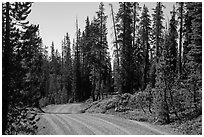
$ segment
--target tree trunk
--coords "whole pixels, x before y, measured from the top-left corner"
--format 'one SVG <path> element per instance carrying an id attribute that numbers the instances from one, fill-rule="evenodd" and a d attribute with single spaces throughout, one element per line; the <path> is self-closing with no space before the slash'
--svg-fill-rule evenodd
<path id="1" fill-rule="evenodd" d="M 110 4 L 111 8 L 112 17 L 113 23 L 113 25 L 115 38 L 116 43 L 115 41 L 116 45 L 116 51 L 117 49 L 116 53 L 117 57 L 117 63 L 119 68 L 119 52 L 118 54 L 119 51 L 117 38 L 116 29 L 114 17 L 112 4 Z"/>
<path id="2" fill-rule="evenodd" d="M 165 87 L 164 92 L 164 106 L 165 104 L 164 108 L 161 109 L 164 109 L 164 113 L 165 121 L 167 124 L 170 123 L 169 109 L 169 108 L 167 100 L 167 91 Z M 165 84 L 166 86 L 166 83 Z"/>
<path id="3" fill-rule="evenodd" d="M 182 38 L 183 28 L 182 30 L 183 24 L 183 2 L 180 2 L 180 29 L 179 36 L 180 34 L 179 39 L 179 49 L 178 64 L 178 79 L 180 79 L 182 72 L 182 67 L 181 58 L 182 44 Z"/>
<path id="4" fill-rule="evenodd" d="M 6 31 L 5 44 L 3 56 L 3 75 L 2 86 L 3 90 L 2 95 L 2 134 L 4 135 L 6 134 L 7 124 L 8 105 L 8 96 L 10 81 L 10 55 L 11 51 L 10 38 L 10 28 L 9 15 L 9 11 L 10 5 L 9 7 L 9 2 L 6 2 Z"/>
<path id="5" fill-rule="evenodd" d="M 171 89 L 168 85 L 169 94 L 170 94 L 171 103 L 173 108 L 173 112 L 177 118 L 179 118 L 174 105 L 173 95 L 172 94 Z"/>
<path id="6" fill-rule="evenodd" d="M 133 46 L 135 46 L 135 41 L 136 31 L 135 33 L 136 29 L 136 2 L 134 2 L 134 6 L 133 15 Z"/>

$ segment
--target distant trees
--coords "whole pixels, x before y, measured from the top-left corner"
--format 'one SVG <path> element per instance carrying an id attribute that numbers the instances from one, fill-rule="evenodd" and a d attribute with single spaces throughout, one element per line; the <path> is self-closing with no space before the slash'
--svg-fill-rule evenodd
<path id="1" fill-rule="evenodd" d="M 74 62 L 73 66 L 74 64 L 73 68 L 74 66 L 73 73 L 73 88 L 74 96 L 74 100 L 78 102 L 82 100 L 81 98 L 83 97 L 80 95 L 82 95 L 81 91 L 82 93 L 81 86 L 81 66 L 80 59 L 81 55 L 80 44 L 81 39 L 80 35 L 81 35 L 80 29 L 78 29 L 78 22 L 76 19 L 76 40 L 74 52 Z"/>
<path id="2" fill-rule="evenodd" d="M 69 35 L 67 32 L 66 34 L 63 41 L 64 45 L 63 43 L 62 49 L 63 57 L 62 55 L 63 61 L 62 63 L 64 64 L 62 69 L 62 72 L 63 86 L 64 84 L 63 89 L 67 89 L 64 91 L 67 92 L 67 96 L 65 96 L 66 100 L 66 101 L 63 102 L 66 103 L 70 98 L 72 94 L 72 88 L 73 72 L 72 62 L 73 62 L 71 55 L 71 44 L 70 40 Z"/>
<path id="3" fill-rule="evenodd" d="M 81 58 L 82 64 L 82 76 L 83 82 L 87 83 L 86 92 L 85 94 L 83 90 L 82 92 L 84 95 L 84 99 L 88 99 L 91 95 L 93 99 L 93 100 L 102 98 L 104 91 L 105 93 L 109 89 L 110 73 L 111 69 L 110 62 L 110 58 L 107 51 L 108 50 L 107 35 L 106 21 L 107 17 L 104 12 L 104 4 L 100 2 L 99 6 L 99 10 L 100 11 L 96 12 L 97 16 L 90 24 L 89 19 L 87 16 L 85 31 L 82 34 L 81 40 L 80 43 L 82 59 Z M 88 94 L 89 96 L 85 95 Z"/>
<path id="4" fill-rule="evenodd" d="M 104 4 L 100 3 L 98 12 L 96 12 L 96 17 L 90 22 L 87 16 L 85 30 L 81 32 L 81 31 L 78 27 L 78 22 L 76 19 L 76 40 L 77 41 L 73 40 L 73 49 L 71 52 L 70 43 L 70 39 L 67 32 L 62 43 L 62 57 L 58 54 L 54 54 L 54 44 L 52 44 L 51 49 L 50 72 L 50 76 L 49 93 L 47 97 L 48 104 L 52 103 L 56 103 L 77 102 L 83 101 L 90 98 L 90 96 L 95 100 L 102 98 L 104 93 L 109 91 L 111 87 L 111 66 L 110 59 L 108 51 L 107 34 L 106 21 L 107 17 L 104 12 Z M 62 99 L 59 96 L 67 97 Z M 61 88 L 58 86 L 61 85 Z"/>

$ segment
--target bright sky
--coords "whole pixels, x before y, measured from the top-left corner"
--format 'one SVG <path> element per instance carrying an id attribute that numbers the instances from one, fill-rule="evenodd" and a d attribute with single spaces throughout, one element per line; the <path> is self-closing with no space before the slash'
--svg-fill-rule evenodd
<path id="1" fill-rule="evenodd" d="M 76 27 L 76 18 L 78 18 L 78 22 L 80 30 L 84 30 L 86 17 L 89 16 L 90 21 L 92 20 L 95 15 L 96 17 L 96 11 L 98 11 L 99 3 L 100 2 L 37 2 L 32 4 L 32 10 L 27 19 L 32 23 L 35 24 L 39 24 L 40 26 L 40 34 L 43 40 L 44 45 L 50 47 L 53 40 L 56 50 L 57 48 L 60 53 L 61 51 L 61 42 L 66 32 L 68 32 L 70 36 L 72 42 L 75 37 Z M 108 2 L 104 2 L 105 6 L 105 11 L 106 15 L 108 15 L 107 25 L 108 31 L 108 42 L 110 50 L 111 51 L 112 42 L 114 38 L 113 35 L 112 21 L 111 16 L 110 7 Z M 170 19 L 170 13 L 169 13 L 172 9 L 174 3 L 166 2 L 167 3 L 163 3 L 166 7 L 164 11 L 165 18 L 169 17 Z M 143 7 L 144 3 L 149 9 L 151 15 L 152 13 L 152 8 L 155 8 L 156 4 L 155 2 L 140 2 L 140 6 Z M 118 3 L 114 2 L 112 2 L 115 14 L 118 10 Z"/>

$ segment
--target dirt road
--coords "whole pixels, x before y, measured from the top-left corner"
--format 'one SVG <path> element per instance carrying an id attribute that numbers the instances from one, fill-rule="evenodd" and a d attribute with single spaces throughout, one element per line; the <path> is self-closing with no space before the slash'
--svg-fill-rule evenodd
<path id="1" fill-rule="evenodd" d="M 120 118 L 112 115 L 100 114 L 79 113 L 81 108 L 80 109 L 81 104 L 67 104 L 63 105 L 57 105 L 49 106 L 44 109 L 44 110 L 48 113 L 40 115 L 41 119 L 38 124 L 39 128 L 38 134 L 42 134 L 49 135 L 53 134 L 56 135 L 146 135 L 151 134 L 155 135 L 166 134 L 170 134 L 161 131 L 150 126 L 144 123 L 134 121 Z"/>

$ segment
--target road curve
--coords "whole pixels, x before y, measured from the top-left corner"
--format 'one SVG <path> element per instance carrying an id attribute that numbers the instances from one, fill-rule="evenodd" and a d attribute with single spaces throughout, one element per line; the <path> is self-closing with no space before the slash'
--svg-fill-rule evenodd
<path id="1" fill-rule="evenodd" d="M 112 115 L 100 114 L 80 113 L 81 108 L 81 104 L 76 104 L 72 103 L 74 104 L 57 105 L 53 105 L 45 108 L 46 113 L 41 115 L 40 114 L 41 119 L 38 123 L 39 128 L 38 130 L 38 134 L 41 135 L 155 135 L 170 134 L 161 131 L 157 129 L 151 127 L 143 123 L 135 121 L 125 119 L 117 117 Z"/>

